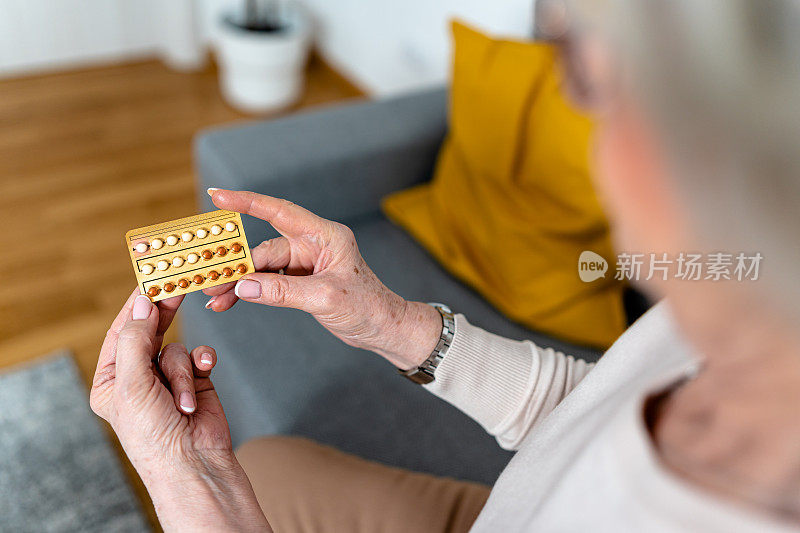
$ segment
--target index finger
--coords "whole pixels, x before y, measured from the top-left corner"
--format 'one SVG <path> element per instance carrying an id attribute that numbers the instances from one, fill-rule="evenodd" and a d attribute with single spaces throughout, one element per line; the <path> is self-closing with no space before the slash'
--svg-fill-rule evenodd
<path id="1" fill-rule="evenodd" d="M 314 234 L 323 230 L 326 220 L 303 208 L 289 201 L 281 199 L 246 191 L 232 191 L 220 189 L 209 189 L 208 192 L 213 202 L 217 207 L 257 217 L 270 223 L 278 232 L 287 237 L 298 237 L 303 235 Z"/>

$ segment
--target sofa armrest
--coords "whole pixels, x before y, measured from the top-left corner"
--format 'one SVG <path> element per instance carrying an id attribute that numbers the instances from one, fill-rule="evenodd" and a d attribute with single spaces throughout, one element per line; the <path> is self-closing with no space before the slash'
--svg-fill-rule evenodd
<path id="1" fill-rule="evenodd" d="M 204 191 L 208 187 L 248 190 L 288 199 L 326 218 L 337 220 L 347 220 L 378 213 L 381 198 L 390 193 L 429 179 L 446 129 L 446 90 L 438 89 L 396 98 L 343 105 L 273 120 L 206 131 L 196 137 L 194 149 L 196 165 L 199 171 L 198 196 L 203 207 L 212 208 Z"/>

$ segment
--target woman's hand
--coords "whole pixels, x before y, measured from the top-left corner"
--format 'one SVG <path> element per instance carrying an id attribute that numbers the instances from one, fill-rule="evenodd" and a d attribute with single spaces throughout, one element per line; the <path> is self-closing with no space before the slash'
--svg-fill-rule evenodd
<path id="1" fill-rule="evenodd" d="M 163 337 L 181 302 L 182 296 L 164 300 L 155 305 L 136 289 L 109 328 L 101 350 L 90 396 L 92 410 L 111 424 L 129 458 L 147 486 L 164 529 L 190 531 L 240 529 L 268 531 L 269 526 L 258 505 L 249 482 L 233 454 L 228 426 L 220 403 L 209 377 L 216 360 L 216 352 L 210 346 L 201 346 L 189 352 L 180 344 L 169 344 L 161 350 Z"/>
<path id="2" fill-rule="evenodd" d="M 206 306 L 218 312 L 231 308 L 238 299 L 268 305 L 301 309 L 311 314 L 329 331 L 349 345 L 375 351 L 400 368 L 411 368 L 423 362 L 434 348 L 441 332 L 442 322 L 438 311 L 426 304 L 406 301 L 382 284 L 361 257 L 352 231 L 344 225 L 324 219 L 288 201 L 248 192 L 208 189 L 216 207 L 255 216 L 271 224 L 283 236 L 263 242 L 251 250 L 257 273 L 247 275 L 235 285 L 225 284 L 205 290 L 206 295 L 213 296 Z"/>

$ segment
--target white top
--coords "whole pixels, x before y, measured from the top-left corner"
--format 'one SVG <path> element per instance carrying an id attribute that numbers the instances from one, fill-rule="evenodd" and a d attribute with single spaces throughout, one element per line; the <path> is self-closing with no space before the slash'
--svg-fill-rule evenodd
<path id="1" fill-rule="evenodd" d="M 617 340 L 595 366 L 528 341 L 514 341 L 491 334 L 468 323 L 464 315 L 457 315 L 454 342 L 436 371 L 436 381 L 424 387 L 467 413 L 495 437 L 503 448 L 518 450 L 495 484 L 489 499 L 473 527 L 475 532 L 522 531 L 551 532 L 664 532 L 668 531 L 737 532 L 798 531 L 755 511 L 738 506 L 688 483 L 660 465 L 642 417 L 645 398 L 696 371 L 698 361 L 676 330 L 668 307 L 663 302 L 648 312 Z"/>

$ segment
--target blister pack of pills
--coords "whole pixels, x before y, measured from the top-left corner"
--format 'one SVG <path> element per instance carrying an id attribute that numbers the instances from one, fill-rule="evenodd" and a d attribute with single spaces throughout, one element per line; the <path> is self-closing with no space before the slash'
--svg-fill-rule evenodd
<path id="1" fill-rule="evenodd" d="M 167 298 L 196 291 L 237 280 L 246 274 L 254 271 L 250 250 L 243 230 L 240 214 L 232 211 L 220 210 L 131 230 L 126 233 L 125 238 L 140 290 L 154 302 Z"/>

